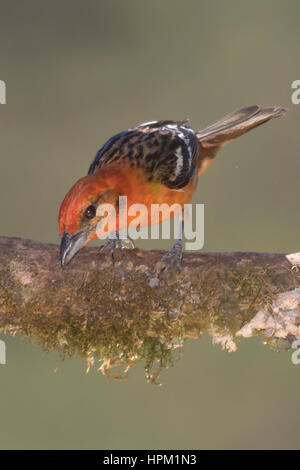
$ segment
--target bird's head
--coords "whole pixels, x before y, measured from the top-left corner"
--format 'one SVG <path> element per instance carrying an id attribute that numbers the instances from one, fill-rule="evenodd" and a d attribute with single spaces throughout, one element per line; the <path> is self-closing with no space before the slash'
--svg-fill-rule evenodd
<path id="1" fill-rule="evenodd" d="M 60 207 L 58 218 L 59 229 L 61 236 L 60 254 L 62 267 L 68 263 L 78 251 L 90 241 L 98 237 L 97 227 L 103 218 L 98 209 L 101 204 L 110 204 L 116 208 L 118 207 L 119 192 L 117 182 L 115 182 L 107 175 L 99 178 L 99 175 L 92 174 L 86 176 L 75 183 L 65 197 Z"/>

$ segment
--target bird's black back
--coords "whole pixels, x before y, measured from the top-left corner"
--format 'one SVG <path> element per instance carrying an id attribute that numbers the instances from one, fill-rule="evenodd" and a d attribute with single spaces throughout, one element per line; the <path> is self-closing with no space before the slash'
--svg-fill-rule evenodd
<path id="1" fill-rule="evenodd" d="M 89 169 L 88 174 L 92 174 L 100 168 L 107 165 L 128 164 L 132 169 L 137 168 L 144 169 L 149 181 L 156 181 L 161 183 L 171 189 L 180 189 L 187 185 L 197 166 L 198 140 L 193 130 L 186 125 L 184 121 L 154 121 L 154 122 L 142 124 L 136 127 L 120 133 L 109 139 L 97 153 Z"/>

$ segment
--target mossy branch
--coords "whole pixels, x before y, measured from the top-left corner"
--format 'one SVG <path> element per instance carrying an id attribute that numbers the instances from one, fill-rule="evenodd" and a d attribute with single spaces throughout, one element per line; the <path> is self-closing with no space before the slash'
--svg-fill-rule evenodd
<path id="1" fill-rule="evenodd" d="M 163 253 L 159 251 L 126 250 L 117 253 L 115 267 L 111 262 L 110 257 L 93 247 L 83 248 L 65 269 L 60 267 L 58 246 L 24 239 L 0 237 L 0 330 L 11 333 L 21 333 L 31 340 L 37 340 L 45 350 L 57 349 L 65 356 L 79 355 L 87 358 L 91 365 L 95 359 L 103 360 L 101 369 L 104 374 L 113 366 L 123 366 L 127 369 L 139 360 L 144 360 L 148 379 L 154 381 L 160 369 L 172 362 L 172 355 L 186 338 L 199 336 L 204 332 L 211 334 L 214 341 L 231 351 L 236 349 L 236 338 L 252 336 L 261 330 L 270 342 L 281 338 L 300 339 L 300 266 L 300 255 L 250 253 L 184 253 L 182 271 L 175 273 L 164 272 L 158 275 L 157 264 Z"/>

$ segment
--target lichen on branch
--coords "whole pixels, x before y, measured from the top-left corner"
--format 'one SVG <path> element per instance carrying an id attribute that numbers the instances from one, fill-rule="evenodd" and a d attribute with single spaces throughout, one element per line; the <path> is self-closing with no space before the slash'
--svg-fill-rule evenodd
<path id="1" fill-rule="evenodd" d="M 299 258 L 276 254 L 250 253 L 185 253 L 181 272 L 165 272 L 158 274 L 157 264 L 163 253 L 158 251 L 125 250 L 117 254 L 116 262 L 113 267 L 109 256 L 93 247 L 83 249 L 66 268 L 62 269 L 59 262 L 59 250 L 57 246 L 23 239 L 1 237 L 0 242 L 0 330 L 11 333 L 20 333 L 31 341 L 35 341 L 47 351 L 56 350 L 64 357 L 72 357 L 78 355 L 87 359 L 89 366 L 98 363 L 102 373 L 119 378 L 126 376 L 130 367 L 139 361 L 144 361 L 147 379 L 156 382 L 160 370 L 173 363 L 187 338 L 197 338 L 204 332 L 210 333 L 214 342 L 233 352 L 237 347 L 237 338 L 251 336 L 262 331 L 271 344 L 283 337 L 288 340 L 300 338 L 300 273 L 297 266 Z"/>

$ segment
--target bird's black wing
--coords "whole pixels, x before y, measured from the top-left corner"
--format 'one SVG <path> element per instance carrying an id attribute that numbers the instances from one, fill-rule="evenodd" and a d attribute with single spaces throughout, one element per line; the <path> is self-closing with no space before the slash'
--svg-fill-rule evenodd
<path id="1" fill-rule="evenodd" d="M 152 121 L 154 122 L 142 124 L 136 127 L 120 133 L 110 138 L 97 153 L 89 169 L 89 174 L 93 173 L 103 166 L 127 163 L 132 169 L 136 168 L 140 168 L 144 170 L 149 180 L 157 181 L 172 189 L 180 189 L 187 185 L 197 166 L 198 140 L 193 130 L 186 125 L 184 121 Z"/>

